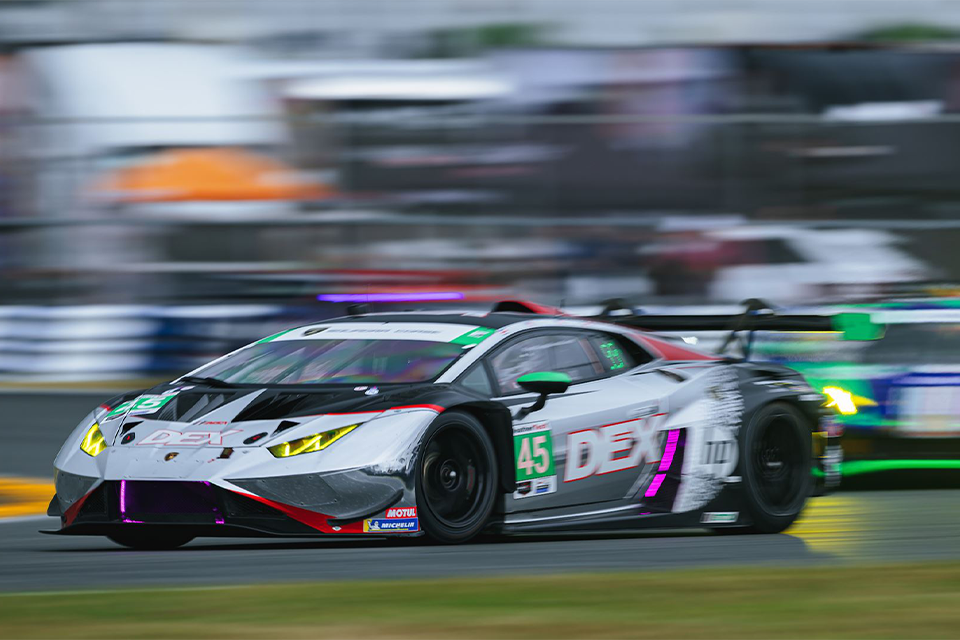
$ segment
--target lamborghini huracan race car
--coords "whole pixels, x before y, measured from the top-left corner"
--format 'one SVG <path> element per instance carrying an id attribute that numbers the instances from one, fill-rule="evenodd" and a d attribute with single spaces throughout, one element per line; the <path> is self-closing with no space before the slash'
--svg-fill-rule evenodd
<path id="1" fill-rule="evenodd" d="M 794 521 L 819 482 L 836 483 L 829 467 L 838 449 L 828 436 L 833 409 L 792 369 L 699 352 L 678 341 L 638 329 L 657 324 L 654 317 L 576 318 L 528 303 L 505 302 L 492 312 L 364 314 L 290 329 L 241 348 L 171 382 L 112 399 L 91 412 L 73 431 L 56 458 L 56 493 L 48 512 L 61 518 L 60 534 L 101 535 L 133 548 L 174 548 L 198 536 L 426 536 L 443 543 L 464 542 L 480 534 L 683 526 L 781 532 Z M 755 321 L 752 328 L 791 328 L 791 320 L 769 316 Z M 819 326 L 830 317 L 811 317 Z"/>

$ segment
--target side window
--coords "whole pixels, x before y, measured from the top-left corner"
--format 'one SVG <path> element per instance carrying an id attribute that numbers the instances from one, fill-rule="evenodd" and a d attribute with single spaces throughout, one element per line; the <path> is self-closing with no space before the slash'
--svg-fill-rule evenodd
<path id="1" fill-rule="evenodd" d="M 574 383 L 599 377 L 604 373 L 604 369 L 590 345 L 586 336 L 566 335 L 557 335 L 551 347 L 551 365 L 550 370 L 568 374 Z"/>
<path id="2" fill-rule="evenodd" d="M 538 336 L 522 340 L 509 346 L 493 357 L 491 363 L 501 394 L 510 394 L 522 391 L 516 383 L 517 378 L 531 372 L 551 370 L 548 350 L 551 340 L 550 336 Z"/>
<path id="3" fill-rule="evenodd" d="M 485 368 L 482 364 L 476 366 L 460 380 L 460 384 L 465 387 L 484 396 L 489 397 L 493 396 L 493 388 Z"/>
<path id="4" fill-rule="evenodd" d="M 624 338 L 610 334 L 602 334 L 591 337 L 591 340 L 598 353 L 605 372 L 614 375 L 626 371 L 651 360 L 650 356 L 644 352 L 641 348 Z"/>
<path id="5" fill-rule="evenodd" d="M 493 357 L 491 362 L 501 393 L 510 394 L 522 391 L 516 382 L 517 378 L 536 371 L 554 371 L 568 374 L 574 383 L 599 377 L 605 372 L 599 359 L 587 342 L 587 338 L 571 334 L 559 334 L 557 335 L 542 335 L 526 339 L 509 346 Z"/>

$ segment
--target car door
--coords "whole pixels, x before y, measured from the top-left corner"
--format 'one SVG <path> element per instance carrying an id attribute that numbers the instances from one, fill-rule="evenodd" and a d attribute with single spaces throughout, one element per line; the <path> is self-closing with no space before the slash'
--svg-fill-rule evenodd
<path id="1" fill-rule="evenodd" d="M 573 381 L 567 393 L 550 396 L 544 408 L 514 421 L 514 450 L 518 488 L 506 505 L 507 512 L 556 508 L 623 499 L 637 482 L 645 465 L 660 458 L 655 424 L 661 409 L 658 400 L 668 387 L 653 376 L 645 375 L 646 384 L 631 378 L 642 362 L 636 351 L 619 347 L 626 338 L 585 330 L 540 330 L 521 335 L 486 356 L 486 365 L 497 400 L 507 405 L 516 417 L 519 408 L 533 404 L 537 395 L 523 391 L 515 382 L 521 375 L 538 371 L 553 371 L 567 373 Z"/>

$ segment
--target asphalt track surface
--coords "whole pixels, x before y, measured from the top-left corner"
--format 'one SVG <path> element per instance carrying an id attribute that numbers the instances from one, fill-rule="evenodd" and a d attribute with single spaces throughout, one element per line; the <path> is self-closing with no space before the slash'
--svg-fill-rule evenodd
<path id="1" fill-rule="evenodd" d="M 796 527 L 781 535 L 718 535 L 707 532 L 655 532 L 525 537 L 451 547 L 407 543 L 401 540 L 291 540 L 200 539 L 179 550 L 158 552 L 127 551 L 102 538 L 45 536 L 37 530 L 57 528 L 57 520 L 45 517 L 0 521 L 0 591 L 95 589 L 122 587 L 228 585 L 262 582 L 515 574 L 522 575 L 582 571 L 659 569 L 716 565 L 828 565 L 836 563 L 960 559 L 960 490 L 843 493 L 814 500 Z M 50 464 L 63 438 L 99 398 L 85 394 L 81 396 L 0 394 L 0 432 L 8 442 L 0 451 L 2 473 L 42 477 L 50 474 Z"/>

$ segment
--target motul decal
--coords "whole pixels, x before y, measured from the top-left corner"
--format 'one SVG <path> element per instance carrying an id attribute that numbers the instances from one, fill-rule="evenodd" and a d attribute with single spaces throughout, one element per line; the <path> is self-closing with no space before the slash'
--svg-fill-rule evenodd
<path id="1" fill-rule="evenodd" d="M 385 518 L 390 519 L 394 519 L 417 518 L 417 507 L 404 507 L 402 508 L 389 508 L 386 512 Z"/>
<path id="2" fill-rule="evenodd" d="M 185 433 L 167 429 L 161 429 L 154 432 L 139 442 L 138 445 L 169 446 L 191 446 L 222 445 L 224 437 L 236 433 L 240 433 L 240 430 L 218 431 L 191 431 Z"/>

